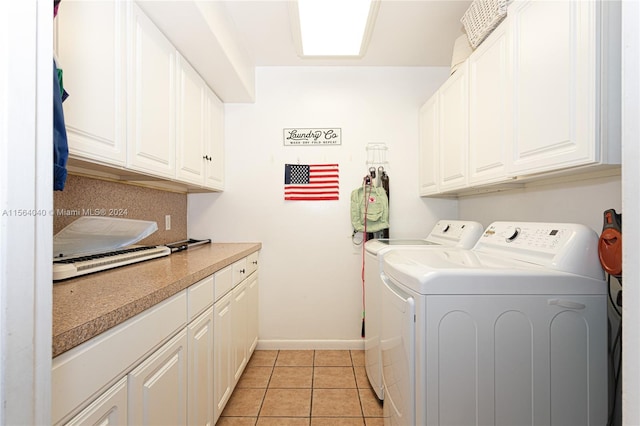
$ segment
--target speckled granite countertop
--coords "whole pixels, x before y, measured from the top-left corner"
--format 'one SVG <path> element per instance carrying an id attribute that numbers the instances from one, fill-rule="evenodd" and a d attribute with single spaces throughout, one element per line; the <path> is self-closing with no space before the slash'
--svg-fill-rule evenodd
<path id="1" fill-rule="evenodd" d="M 214 243 L 195 247 L 161 258 L 55 283 L 53 287 L 53 324 L 52 357 L 56 356 L 102 333 L 164 300 L 217 271 L 250 254 L 261 249 L 261 243 Z"/>

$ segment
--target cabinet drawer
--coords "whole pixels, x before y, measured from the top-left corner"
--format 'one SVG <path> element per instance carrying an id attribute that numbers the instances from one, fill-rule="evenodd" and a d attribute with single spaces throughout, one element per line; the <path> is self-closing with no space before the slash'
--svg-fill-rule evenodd
<path id="1" fill-rule="evenodd" d="M 127 425 L 127 380 L 124 376 L 120 381 L 115 384 L 95 401 L 64 426 L 102 425 Z"/>
<path id="2" fill-rule="evenodd" d="M 88 400 L 96 397 L 106 384 L 111 384 L 115 378 L 120 377 L 147 354 L 175 332 L 186 325 L 187 313 L 187 302 L 186 291 L 182 291 L 169 299 L 110 330 L 53 359 L 52 366 L 52 423 L 56 424 Z"/>
<path id="3" fill-rule="evenodd" d="M 210 276 L 187 288 L 188 304 L 188 321 L 191 321 L 208 307 L 213 304 L 214 296 L 214 276 Z"/>
<path id="4" fill-rule="evenodd" d="M 258 252 L 255 252 L 247 256 L 246 260 L 246 264 L 247 276 L 254 272 L 258 269 Z"/>
<path id="5" fill-rule="evenodd" d="M 233 278 L 233 265 L 230 265 L 219 271 L 214 274 L 214 282 L 215 286 L 214 295 L 214 300 L 217 301 L 218 300 L 232 289 L 234 285 Z"/>
<path id="6" fill-rule="evenodd" d="M 247 275 L 247 258 L 244 258 L 232 264 L 233 274 L 233 287 L 239 284 Z"/>

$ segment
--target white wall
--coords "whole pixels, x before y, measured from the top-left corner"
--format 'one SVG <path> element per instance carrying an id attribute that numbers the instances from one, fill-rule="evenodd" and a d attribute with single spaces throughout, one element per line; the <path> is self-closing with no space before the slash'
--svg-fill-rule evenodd
<path id="1" fill-rule="evenodd" d="M 4 3 L 0 19 L 0 63 L 12 65 L 0 68 L 0 183 L 0 318 L 0 425 L 38 425 L 51 424 L 51 345 L 52 315 L 51 272 L 52 244 L 52 218 L 49 213 L 53 206 L 52 139 L 53 135 L 52 96 L 52 33 L 52 2 L 30 0 Z"/>
<path id="2" fill-rule="evenodd" d="M 622 5 L 622 17 L 623 51 L 622 56 L 623 130 L 622 136 L 623 158 L 623 196 L 625 221 L 623 231 L 623 271 L 624 275 L 623 338 L 623 425 L 640 425 L 640 369 L 638 365 L 640 357 L 640 228 L 637 219 L 640 215 L 640 198 L 639 194 L 640 178 L 640 152 L 639 145 L 640 125 L 638 119 L 640 115 L 640 4 L 634 0 L 623 0 Z"/>
<path id="3" fill-rule="evenodd" d="M 260 260 L 260 331 L 261 347 L 290 348 L 355 348 L 361 346 L 361 248 L 351 243 L 350 192 L 360 185 L 367 170 L 366 144 L 384 142 L 388 147 L 386 169 L 390 177 L 391 195 L 390 221 L 392 237 L 426 236 L 438 218 L 457 217 L 457 201 L 418 197 L 418 111 L 423 102 L 438 88 L 448 75 L 447 68 L 355 68 L 304 67 L 300 68 L 257 68 L 256 102 L 252 104 L 226 104 L 226 190 L 220 194 L 194 194 L 188 196 L 188 234 L 193 238 L 209 237 L 216 241 L 260 241 L 263 245 Z M 340 201 L 283 201 L 284 163 L 314 164 L 328 162 L 340 165 Z M 342 128 L 342 145 L 327 147 L 283 147 L 283 128 L 306 128 L 337 127 Z"/>
<path id="4" fill-rule="evenodd" d="M 477 220 L 486 227 L 492 222 L 500 220 L 507 221 L 561 222 L 580 223 L 590 227 L 599 235 L 602 229 L 603 213 L 606 209 L 615 208 L 618 213 L 622 213 L 621 194 L 621 180 L 619 175 L 610 177 L 586 178 L 574 182 L 541 184 L 521 189 L 504 192 L 461 198 L 459 202 L 459 218 L 469 220 Z"/>

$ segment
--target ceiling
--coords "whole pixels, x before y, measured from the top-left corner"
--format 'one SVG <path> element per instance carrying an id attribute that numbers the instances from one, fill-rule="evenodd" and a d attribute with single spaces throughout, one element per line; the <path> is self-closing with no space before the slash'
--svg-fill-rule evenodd
<path id="1" fill-rule="evenodd" d="M 290 24 L 288 0 L 225 0 L 222 1 L 237 32 L 236 36 L 256 66 L 450 66 L 455 39 L 464 33 L 460 19 L 472 1 L 465 0 L 381 0 L 369 46 L 364 57 L 357 59 L 304 59 L 297 56 Z"/>

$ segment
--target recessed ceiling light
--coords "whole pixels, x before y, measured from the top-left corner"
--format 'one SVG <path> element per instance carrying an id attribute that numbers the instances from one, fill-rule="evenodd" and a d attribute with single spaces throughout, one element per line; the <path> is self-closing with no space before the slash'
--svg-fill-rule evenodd
<path id="1" fill-rule="evenodd" d="M 306 57 L 356 57 L 364 55 L 368 42 L 379 4 L 379 1 L 366 0 L 298 0 L 292 3 L 292 27 L 299 55 Z"/>

